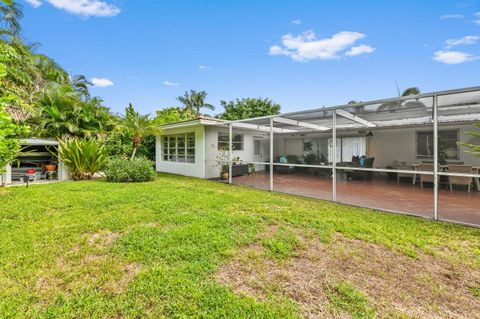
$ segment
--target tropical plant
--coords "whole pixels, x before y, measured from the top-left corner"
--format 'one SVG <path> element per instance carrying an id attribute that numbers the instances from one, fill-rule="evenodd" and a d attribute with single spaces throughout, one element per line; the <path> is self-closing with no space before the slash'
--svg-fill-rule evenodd
<path id="1" fill-rule="evenodd" d="M 125 115 L 122 122 L 123 131 L 128 134 L 131 134 L 132 138 L 132 151 L 131 158 L 132 160 L 135 156 L 144 136 L 154 134 L 158 131 L 157 127 L 148 114 L 146 115 L 142 115 L 134 109 L 133 105 L 130 103 L 128 107 L 126 107 Z"/>
<path id="2" fill-rule="evenodd" d="M 202 109 L 216 110 L 214 106 L 205 102 L 207 95 L 206 91 L 200 91 L 190 90 L 190 92 L 187 92 L 182 96 L 177 97 L 177 100 L 183 104 L 183 110 L 191 114 L 196 115 L 200 115 L 201 108 Z"/>
<path id="3" fill-rule="evenodd" d="M 20 20 L 23 16 L 23 13 L 20 6 L 11 0 L 2 0 L 0 3 L 0 32 L 2 35 L 6 34 L 16 38 L 20 33 L 21 29 Z"/>
<path id="4" fill-rule="evenodd" d="M 19 141 L 18 136 L 27 132 L 27 127 L 20 125 L 14 123 L 9 115 L 0 104 L 0 173 L 2 173 L 5 166 L 12 162 L 18 155 L 21 151 L 21 147 Z M 4 98 L 0 98 L 1 102 Z"/>
<path id="5" fill-rule="evenodd" d="M 194 117 L 192 113 L 184 110 L 178 107 L 168 107 L 163 109 L 156 112 L 156 116 L 154 119 L 154 123 L 157 125 L 161 125 L 165 124 L 172 123 L 194 119 Z"/>
<path id="6" fill-rule="evenodd" d="M 116 158 L 112 159 L 106 164 L 104 172 L 109 182 L 140 182 L 151 181 L 155 179 L 156 175 L 154 168 L 154 162 L 142 157 L 138 157 L 133 159 L 121 158 Z"/>
<path id="7" fill-rule="evenodd" d="M 9 113 L 5 111 L 6 107 L 17 100 L 17 98 L 13 93 L 1 92 L 0 95 L 0 173 L 3 173 L 4 167 L 14 160 L 21 151 L 21 147 L 18 139 L 19 135 L 23 135 L 27 133 L 28 127 L 14 123 Z M 3 78 L 7 75 L 7 68 L 4 64 L 0 63 L 0 86 Z"/>
<path id="8" fill-rule="evenodd" d="M 467 148 L 469 149 L 466 152 L 474 155 L 478 157 L 480 157 L 480 144 L 476 144 L 463 142 L 458 142 L 458 144 Z M 468 135 L 472 137 L 474 138 L 472 139 L 480 140 L 480 131 L 471 131 L 466 133 Z M 480 122 L 478 122 L 474 124 L 475 127 L 480 129 Z"/>
<path id="9" fill-rule="evenodd" d="M 402 94 L 403 97 L 413 95 L 417 95 L 421 93 L 419 88 L 417 87 L 410 87 L 406 89 L 405 89 Z"/>
<path id="10" fill-rule="evenodd" d="M 129 132 L 125 132 L 120 130 L 115 130 L 106 135 L 104 140 L 109 156 L 114 157 L 130 157 L 133 151 L 132 146 L 133 135 Z M 153 135 L 144 135 L 141 142 L 136 152 L 136 157 L 144 157 L 149 159 L 153 161 L 155 160 L 155 147 L 156 137 Z"/>
<path id="11" fill-rule="evenodd" d="M 73 180 L 85 180 L 92 179 L 95 173 L 100 171 L 108 161 L 108 156 L 106 149 L 102 140 L 94 138 L 66 138 L 60 141 L 58 146 L 52 154 L 58 158 L 62 162 L 70 169 L 70 173 Z"/>
<path id="12" fill-rule="evenodd" d="M 30 121 L 35 128 L 36 135 L 50 137 L 63 138 L 68 136 L 91 137 L 101 137 L 107 132 L 111 130 L 114 125 L 114 120 L 108 109 L 102 105 L 102 100 L 96 97 L 92 98 L 82 96 L 69 84 L 65 84 L 51 83 L 40 96 L 37 103 L 40 108 L 40 114 Z"/>
<path id="13" fill-rule="evenodd" d="M 255 117 L 279 114 L 281 107 L 280 105 L 266 98 L 265 99 L 259 98 L 244 98 L 242 99 L 238 99 L 227 102 L 222 100 L 220 103 L 224 107 L 225 111 L 217 116 L 220 118 L 227 120 L 231 120 L 246 119 Z"/>

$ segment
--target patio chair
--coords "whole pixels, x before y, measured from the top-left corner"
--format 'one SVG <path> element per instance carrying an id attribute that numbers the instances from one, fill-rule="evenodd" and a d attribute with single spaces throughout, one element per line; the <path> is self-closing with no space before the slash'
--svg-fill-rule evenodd
<path id="1" fill-rule="evenodd" d="M 394 160 L 392 165 L 393 169 L 400 170 L 412 170 L 412 167 L 406 164 L 406 162 L 402 162 L 397 160 Z M 401 182 L 400 181 L 400 178 L 408 178 L 412 179 L 414 178 L 414 174 L 410 173 L 406 173 L 398 172 L 397 175 L 397 183 Z"/>
<path id="2" fill-rule="evenodd" d="M 425 182 L 428 183 L 434 183 L 434 177 L 435 176 L 431 175 L 420 174 L 420 185 L 422 189 Z M 429 171 L 433 172 L 434 168 L 434 165 L 429 163 L 424 163 L 422 162 L 419 166 L 419 170 L 422 171 Z"/>
<path id="3" fill-rule="evenodd" d="M 448 181 L 450 189 L 450 191 L 453 191 L 453 185 L 467 186 L 468 193 L 469 192 L 470 192 L 473 179 L 472 177 L 450 176 L 448 176 Z M 448 172 L 451 173 L 464 173 L 471 174 L 473 169 L 472 166 L 462 165 L 455 165 L 449 164 L 448 167 Z"/>
<path id="4" fill-rule="evenodd" d="M 275 171 L 280 174 L 289 174 L 295 171 L 295 167 L 293 166 L 286 166 L 281 165 L 283 166 L 273 166 L 275 167 Z M 283 164 L 295 163 L 293 162 L 292 161 L 292 157 L 290 156 L 280 156 L 277 162 Z"/>
<path id="5" fill-rule="evenodd" d="M 347 171 L 347 179 L 349 178 L 353 179 L 362 180 L 368 180 L 372 179 L 373 175 L 374 174 L 370 171 L 359 171 L 354 170 L 350 171 Z M 365 160 L 365 164 L 362 168 L 373 168 L 373 164 L 375 159 L 374 157 L 370 158 L 366 158 Z M 357 166 L 358 167 L 357 165 L 352 165 L 353 167 Z"/>

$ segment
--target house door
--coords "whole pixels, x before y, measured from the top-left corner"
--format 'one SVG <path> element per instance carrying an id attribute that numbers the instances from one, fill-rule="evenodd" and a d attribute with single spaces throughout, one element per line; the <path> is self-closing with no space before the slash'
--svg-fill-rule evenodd
<path id="1" fill-rule="evenodd" d="M 262 138 L 258 137 L 254 137 L 253 140 L 253 161 L 256 162 L 262 162 L 264 161 L 263 156 L 263 147 Z M 260 165 L 256 164 L 256 170 L 262 170 L 264 169 L 264 165 Z"/>

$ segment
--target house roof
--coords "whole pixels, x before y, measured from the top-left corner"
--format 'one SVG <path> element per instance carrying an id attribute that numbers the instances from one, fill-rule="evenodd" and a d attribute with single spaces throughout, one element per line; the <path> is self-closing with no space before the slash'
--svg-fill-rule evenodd
<path id="1" fill-rule="evenodd" d="M 333 114 L 336 113 L 336 124 L 337 130 L 349 130 L 363 128 L 373 129 L 424 126 L 433 124 L 434 109 L 437 109 L 438 123 L 445 124 L 452 124 L 471 123 L 475 121 L 480 121 L 480 87 L 467 88 L 428 93 L 418 95 L 377 100 L 366 102 L 313 109 L 240 120 L 228 121 L 210 117 L 200 116 L 193 120 L 162 125 L 162 128 L 178 128 L 201 125 L 225 126 L 231 123 L 235 129 L 242 129 L 269 132 L 271 118 L 274 122 L 274 133 L 303 133 L 313 131 L 327 131 L 332 129 L 333 123 Z M 438 107 L 433 107 L 436 102 Z"/>
<path id="2" fill-rule="evenodd" d="M 31 138 L 20 139 L 20 144 L 26 146 L 57 146 L 59 143 L 57 141 L 49 139 Z"/>
<path id="3" fill-rule="evenodd" d="M 168 129 L 180 128 L 193 126 L 200 125 L 219 126 L 222 126 L 227 123 L 228 123 L 228 121 L 220 119 L 202 115 L 198 115 L 195 119 L 177 122 L 165 124 L 161 125 L 161 128 Z"/>

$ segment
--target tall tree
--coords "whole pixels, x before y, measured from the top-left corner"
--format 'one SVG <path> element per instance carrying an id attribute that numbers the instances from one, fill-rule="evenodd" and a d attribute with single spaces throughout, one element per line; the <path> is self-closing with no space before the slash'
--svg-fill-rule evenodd
<path id="1" fill-rule="evenodd" d="M 266 98 L 265 99 L 259 98 L 244 98 L 242 99 L 238 99 L 227 102 L 222 100 L 220 103 L 224 107 L 225 111 L 217 116 L 220 118 L 227 120 L 231 120 L 246 119 L 255 117 L 279 114 L 281 107 L 280 105 Z"/>
<path id="2" fill-rule="evenodd" d="M 190 92 L 186 92 L 183 96 L 176 97 L 178 101 L 183 104 L 183 107 L 185 111 L 195 115 L 200 115 L 201 108 L 202 109 L 216 110 L 214 106 L 210 104 L 205 102 L 207 95 L 206 91 L 200 91 L 190 90 Z"/>
<path id="3" fill-rule="evenodd" d="M 142 115 L 134 109 L 133 105 L 130 103 L 128 107 L 126 107 L 124 119 L 123 117 L 123 123 L 122 123 L 124 131 L 132 135 L 132 153 L 131 158 L 132 160 L 135 156 L 144 136 L 147 135 L 153 134 L 157 131 L 156 127 L 148 114 L 146 115 Z"/>
<path id="4" fill-rule="evenodd" d="M 194 118 L 191 112 L 184 111 L 184 110 L 178 107 L 168 107 L 163 109 L 156 112 L 156 116 L 154 120 L 155 124 L 160 125 L 177 122 L 190 120 Z"/>

